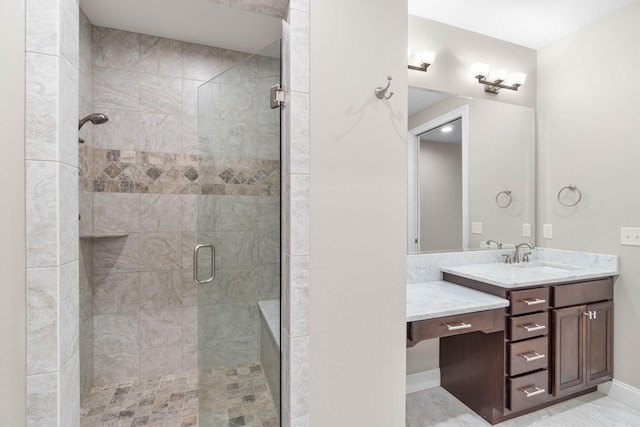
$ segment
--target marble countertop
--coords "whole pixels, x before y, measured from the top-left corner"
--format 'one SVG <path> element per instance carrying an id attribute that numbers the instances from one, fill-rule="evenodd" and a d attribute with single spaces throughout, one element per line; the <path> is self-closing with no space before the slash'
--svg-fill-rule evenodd
<path id="1" fill-rule="evenodd" d="M 460 314 L 496 309 L 509 306 L 509 301 L 499 297 L 451 283 L 444 281 L 434 281 L 430 282 L 407 284 L 406 322 L 443 317 Z"/>
<path id="2" fill-rule="evenodd" d="M 440 269 L 444 272 L 506 288 L 513 288 L 546 284 L 599 278 L 618 275 L 617 264 L 609 266 L 598 266 L 558 263 L 546 261 L 535 261 L 528 263 L 520 263 L 514 264 L 496 263 L 474 264 L 443 267 Z"/>

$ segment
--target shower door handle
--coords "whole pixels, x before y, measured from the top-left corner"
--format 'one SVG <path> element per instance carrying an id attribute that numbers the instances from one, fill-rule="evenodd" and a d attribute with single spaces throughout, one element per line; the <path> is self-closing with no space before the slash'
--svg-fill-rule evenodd
<path id="1" fill-rule="evenodd" d="M 214 245 L 210 244 L 199 244 L 194 248 L 193 259 L 193 279 L 196 284 L 204 284 L 209 283 L 213 281 L 215 277 L 215 249 Z M 211 276 L 204 280 L 199 280 L 198 275 L 198 251 L 203 248 L 210 248 L 211 252 Z"/>

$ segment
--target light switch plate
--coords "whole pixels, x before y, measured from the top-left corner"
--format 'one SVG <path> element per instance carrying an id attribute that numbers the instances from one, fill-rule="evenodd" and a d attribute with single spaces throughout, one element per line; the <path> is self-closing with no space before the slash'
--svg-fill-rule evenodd
<path id="1" fill-rule="evenodd" d="M 532 231 L 532 229 L 531 224 L 527 223 L 523 223 L 522 234 L 523 237 L 531 237 Z"/>
<path id="2" fill-rule="evenodd" d="M 620 232 L 620 239 L 621 245 L 640 246 L 640 228 L 625 227 L 621 227 Z"/>
<path id="3" fill-rule="evenodd" d="M 552 239 L 553 237 L 553 231 L 552 224 L 543 224 L 543 238 L 548 239 Z"/>
<path id="4" fill-rule="evenodd" d="M 480 222 L 472 222 L 471 225 L 472 225 L 471 230 L 472 234 L 482 234 L 482 223 Z"/>

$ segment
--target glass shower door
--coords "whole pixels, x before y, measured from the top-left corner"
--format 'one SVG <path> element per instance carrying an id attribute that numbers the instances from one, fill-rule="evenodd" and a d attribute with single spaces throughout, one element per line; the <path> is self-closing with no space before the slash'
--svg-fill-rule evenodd
<path id="1" fill-rule="evenodd" d="M 198 297 L 199 426 L 279 425 L 280 251 L 280 108 L 272 109 L 270 105 L 270 89 L 281 82 L 280 44 L 279 40 L 198 88 L 198 124 L 199 178 L 201 193 L 198 197 L 197 220 L 197 244 L 194 250 L 194 280 L 197 284 Z"/>

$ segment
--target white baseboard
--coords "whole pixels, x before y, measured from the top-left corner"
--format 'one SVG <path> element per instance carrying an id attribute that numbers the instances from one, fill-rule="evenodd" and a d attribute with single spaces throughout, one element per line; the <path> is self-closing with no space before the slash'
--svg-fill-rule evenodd
<path id="1" fill-rule="evenodd" d="M 406 394 L 413 393 L 440 386 L 440 369 L 432 369 L 434 370 L 425 371 L 413 374 L 406 375 Z"/>
<path id="2" fill-rule="evenodd" d="M 598 386 L 598 391 L 618 401 L 639 411 L 640 411 L 640 389 L 631 386 L 614 379 L 611 381 Z"/>

